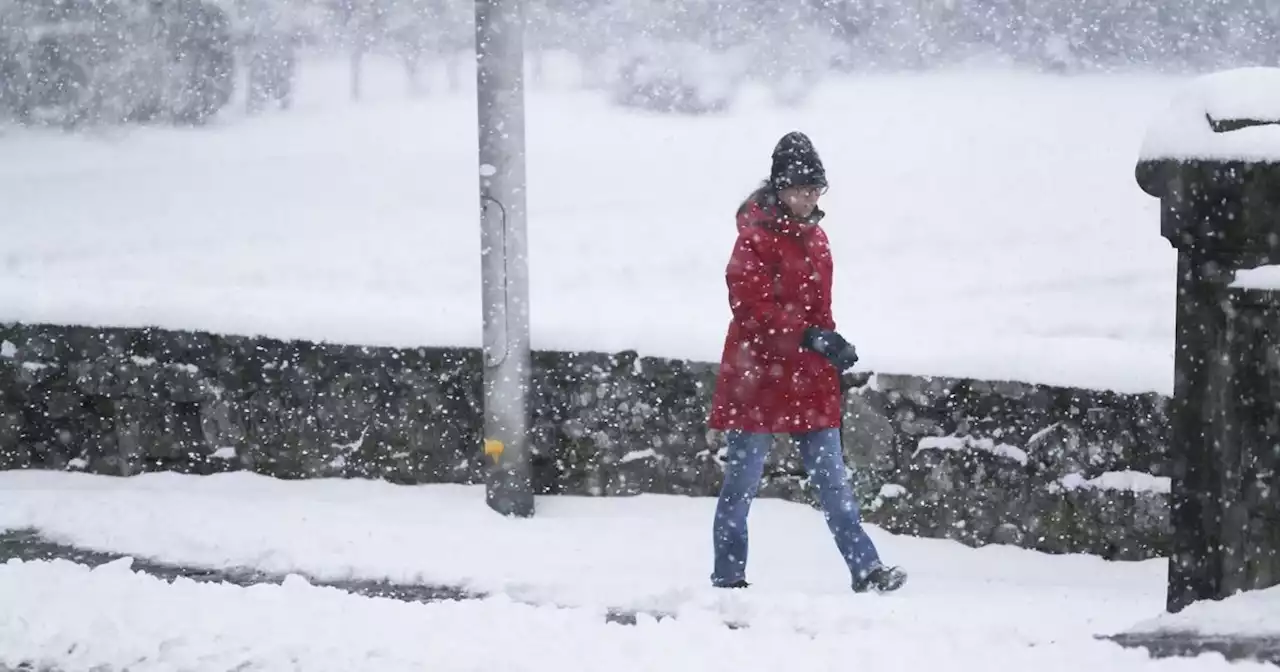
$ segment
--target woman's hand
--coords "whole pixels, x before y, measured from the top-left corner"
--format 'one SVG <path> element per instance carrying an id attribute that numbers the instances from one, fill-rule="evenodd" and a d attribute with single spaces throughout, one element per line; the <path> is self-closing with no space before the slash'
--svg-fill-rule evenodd
<path id="1" fill-rule="evenodd" d="M 805 330 L 802 340 L 802 346 L 824 356 L 841 372 L 853 367 L 857 363 L 858 359 L 856 348 L 837 332 L 833 330 L 822 329 L 815 327 L 809 327 Z"/>

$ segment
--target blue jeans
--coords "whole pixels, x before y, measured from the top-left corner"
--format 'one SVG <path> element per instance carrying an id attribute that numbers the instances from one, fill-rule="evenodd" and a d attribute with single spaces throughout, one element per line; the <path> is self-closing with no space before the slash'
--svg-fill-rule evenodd
<path id="1" fill-rule="evenodd" d="M 747 519 L 751 503 L 756 496 L 772 440 L 772 434 L 735 431 L 727 432 L 728 454 L 723 483 L 716 509 L 713 528 L 714 570 L 711 578 L 713 585 L 722 586 L 745 580 L 748 545 Z M 839 429 L 827 429 L 791 435 L 798 441 L 803 462 L 838 549 L 844 559 L 855 582 L 880 563 L 878 552 L 862 526 L 859 509 L 847 479 Z"/>

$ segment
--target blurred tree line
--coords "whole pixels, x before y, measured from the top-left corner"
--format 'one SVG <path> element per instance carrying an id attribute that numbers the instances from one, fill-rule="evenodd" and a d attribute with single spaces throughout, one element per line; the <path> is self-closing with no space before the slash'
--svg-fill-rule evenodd
<path id="1" fill-rule="evenodd" d="M 1247 65 L 1277 65 L 1280 0 L 525 0 L 527 53 L 536 74 L 550 49 L 576 54 L 585 65 L 586 86 L 620 86 L 625 97 L 683 100 L 706 95 L 711 82 L 753 78 L 777 84 L 784 99 L 800 96 L 820 73 L 832 68 L 848 71 L 923 69 L 973 62 L 998 63 L 1062 72 L 1133 69 L 1192 72 Z M 419 75 L 424 66 L 445 63 L 451 88 L 461 86 L 473 48 L 474 0 L 0 0 L 0 116 L 70 125 L 91 121 L 167 119 L 199 122 L 218 112 L 245 85 L 249 111 L 290 104 L 298 56 L 302 50 L 346 54 L 352 59 L 351 96 L 360 97 L 361 59 L 370 52 L 392 56 L 404 64 L 412 92 L 422 92 Z M 692 105 L 715 108 L 720 93 Z"/>
<path id="2" fill-rule="evenodd" d="M 975 59 L 992 59 L 1030 66 L 1072 70 L 1111 69 L 1135 66 L 1163 70 L 1199 70 L 1242 65 L 1271 65 L 1277 61 L 1277 35 L 1280 31 L 1280 0 L 526 0 L 530 49 L 556 48 L 591 56 L 639 42 L 687 42 L 714 49 L 781 47 L 780 58 L 796 51 L 827 54 L 836 66 L 848 69 L 891 69 L 935 67 Z M 471 0 L 313 0 L 341 5 L 330 15 L 344 19 L 319 31 L 331 35 L 348 34 L 355 17 L 365 17 L 364 41 L 403 49 L 428 51 L 470 49 L 472 10 Z"/>

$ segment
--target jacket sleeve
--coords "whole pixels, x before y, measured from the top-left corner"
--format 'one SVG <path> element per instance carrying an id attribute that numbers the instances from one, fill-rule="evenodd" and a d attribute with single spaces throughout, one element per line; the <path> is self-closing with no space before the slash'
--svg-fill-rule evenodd
<path id="1" fill-rule="evenodd" d="M 780 305 L 775 295 L 775 271 L 765 263 L 757 247 L 757 239 L 750 235 L 739 235 L 726 272 L 730 304 L 734 317 L 752 335 L 752 339 L 767 350 L 779 354 L 792 354 L 800 349 L 803 332 L 807 326 L 803 313 L 795 308 Z"/>
<path id="2" fill-rule="evenodd" d="M 834 262 L 829 240 L 825 233 L 820 229 L 816 232 L 820 237 L 820 243 L 824 251 L 826 261 L 824 295 L 825 299 L 820 307 L 814 326 L 834 331 L 838 329 L 832 311 L 834 283 Z"/>

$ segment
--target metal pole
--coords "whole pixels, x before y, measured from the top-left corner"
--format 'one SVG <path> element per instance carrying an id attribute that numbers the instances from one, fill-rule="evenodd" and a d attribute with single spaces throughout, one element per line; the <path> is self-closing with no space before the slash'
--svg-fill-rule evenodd
<path id="1" fill-rule="evenodd" d="M 481 218 L 482 291 L 484 306 L 484 454 L 486 462 L 486 502 L 502 515 L 531 516 L 534 510 L 528 429 L 527 393 L 530 382 L 530 349 L 526 226 L 523 63 L 523 0 L 475 0 Z"/>

